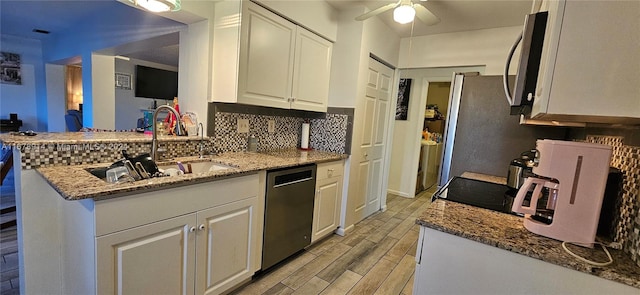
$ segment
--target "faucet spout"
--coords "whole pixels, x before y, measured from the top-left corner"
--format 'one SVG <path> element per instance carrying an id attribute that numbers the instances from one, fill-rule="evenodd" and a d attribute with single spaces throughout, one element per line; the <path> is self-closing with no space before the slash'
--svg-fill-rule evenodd
<path id="1" fill-rule="evenodd" d="M 179 136 L 185 135 L 185 132 L 182 126 L 182 123 L 180 118 L 180 114 L 172 107 L 168 105 L 162 105 L 157 107 L 153 114 L 153 122 L 152 120 L 153 130 L 152 147 L 151 154 L 153 161 L 157 161 L 158 157 L 157 153 L 158 151 L 157 128 L 157 118 L 160 111 L 164 109 L 168 111 L 174 115 L 177 119 L 176 134 Z"/>

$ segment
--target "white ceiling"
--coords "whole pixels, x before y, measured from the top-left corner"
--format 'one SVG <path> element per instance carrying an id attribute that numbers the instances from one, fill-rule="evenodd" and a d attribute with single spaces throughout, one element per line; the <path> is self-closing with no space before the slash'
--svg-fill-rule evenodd
<path id="1" fill-rule="evenodd" d="M 418 36 L 474 30 L 523 25 L 525 15 L 530 13 L 533 0 L 430 0 L 426 1 L 411 0 L 415 3 L 421 4 L 441 19 L 441 23 L 431 26 L 426 26 L 418 20 L 404 25 L 394 22 L 392 9 L 378 15 L 379 18 L 402 37 Z M 370 11 L 398 0 L 328 0 L 326 1 L 339 10 L 363 4 Z"/>
<path id="2" fill-rule="evenodd" d="M 48 38 L 48 36 L 32 32 L 33 28 L 50 31 L 51 35 L 71 30 L 98 15 L 111 14 L 115 16 L 122 12 L 133 13 L 129 10 L 137 10 L 115 0 L 68 0 L 64 1 L 48 0 L 35 1 L 13 0 L 0 0 L 0 33 L 38 39 Z M 440 18 L 441 22 L 433 26 L 426 26 L 417 20 L 410 24 L 402 25 L 395 23 L 392 18 L 392 9 L 377 16 L 402 37 L 416 36 L 510 26 L 523 25 L 524 15 L 530 11 L 532 0 L 431 0 L 424 2 L 417 0 L 412 1 L 420 3 Z M 161 47 L 154 46 L 140 52 L 130 52 L 124 55 L 133 58 L 177 66 L 179 49 L 177 43 Z M 325 0 L 338 10 L 347 9 L 356 6 L 364 6 L 371 10 L 396 1 L 392 0 Z M 116 18 L 120 25 L 135 25 L 136 17 Z M 144 14 L 145 22 L 149 18 L 149 14 L 139 11 Z M 160 19 L 165 19 L 159 16 L 150 16 Z M 297 1 L 316 1 L 314 0 L 293 0 Z"/>

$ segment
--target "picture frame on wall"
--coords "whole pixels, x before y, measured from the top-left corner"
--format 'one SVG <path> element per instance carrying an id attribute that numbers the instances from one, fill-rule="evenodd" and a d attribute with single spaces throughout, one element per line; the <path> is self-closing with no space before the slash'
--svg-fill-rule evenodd
<path id="1" fill-rule="evenodd" d="M 22 85 L 21 74 L 21 58 L 20 54 L 5 52 L 0 52 L 0 83 L 3 84 Z"/>
<path id="2" fill-rule="evenodd" d="M 396 113 L 395 120 L 407 120 L 410 95 L 410 91 L 412 82 L 413 79 L 403 78 L 399 80 L 398 95 L 396 109 Z"/>
<path id="3" fill-rule="evenodd" d="M 115 88 L 118 89 L 131 90 L 131 76 L 130 74 L 122 73 L 115 73 Z"/>

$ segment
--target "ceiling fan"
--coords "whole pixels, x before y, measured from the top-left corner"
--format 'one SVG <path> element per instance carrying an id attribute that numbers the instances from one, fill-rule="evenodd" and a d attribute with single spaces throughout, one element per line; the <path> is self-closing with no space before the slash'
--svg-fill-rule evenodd
<path id="1" fill-rule="evenodd" d="M 356 17 L 355 20 L 362 21 L 369 18 L 389 10 L 394 9 L 394 20 L 399 23 L 404 24 L 412 22 L 416 15 L 425 25 L 434 25 L 440 22 L 440 18 L 439 18 L 426 8 L 420 4 L 416 4 L 412 3 L 412 0 L 398 0 L 397 2 L 388 4 Z M 427 0 L 419 0 L 423 2 Z"/>

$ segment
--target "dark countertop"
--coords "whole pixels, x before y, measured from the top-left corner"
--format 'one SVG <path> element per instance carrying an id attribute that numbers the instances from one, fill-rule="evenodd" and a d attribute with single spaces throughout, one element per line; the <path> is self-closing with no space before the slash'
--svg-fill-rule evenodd
<path id="1" fill-rule="evenodd" d="M 604 267 L 594 266 L 577 260 L 564 251 L 559 241 L 534 234 L 525 229 L 523 225 L 523 218 L 516 216 L 440 199 L 433 202 L 429 208 L 418 217 L 416 223 L 426 227 L 506 250 L 565 267 L 635 287 L 640 289 L 640 268 L 630 259 L 629 255 L 621 250 L 609 249 L 614 260 L 612 264 Z M 607 261 L 607 257 L 598 245 L 592 249 L 575 246 L 569 246 L 575 253 L 595 261 Z"/>

